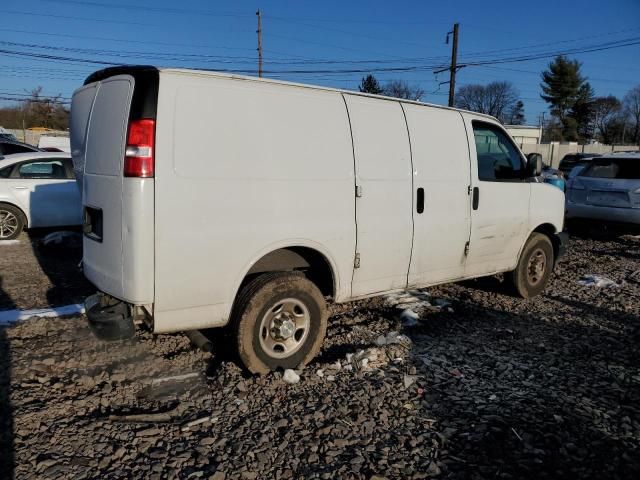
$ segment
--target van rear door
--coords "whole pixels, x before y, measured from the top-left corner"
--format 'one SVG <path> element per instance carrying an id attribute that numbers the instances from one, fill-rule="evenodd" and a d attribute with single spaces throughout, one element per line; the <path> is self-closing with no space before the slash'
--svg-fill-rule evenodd
<path id="1" fill-rule="evenodd" d="M 85 275 L 98 289 L 114 297 L 131 303 L 144 304 L 153 302 L 153 178 L 125 178 L 123 171 L 128 128 L 131 120 L 139 120 L 145 113 L 143 99 L 149 98 L 146 81 L 137 82 L 140 73 L 106 69 L 91 76 L 97 79 L 75 92 L 72 104 L 72 147 L 74 164 L 80 179 L 84 212 L 83 266 Z M 156 91 L 151 96 L 153 101 L 157 103 L 157 80 Z M 152 114 L 155 122 L 155 103 Z M 81 132 L 84 124 L 86 132 Z"/>
<path id="2" fill-rule="evenodd" d="M 89 123 L 86 146 L 83 186 L 83 204 L 85 211 L 85 220 L 84 259 L 83 266 L 85 274 L 98 288 L 118 298 L 123 298 L 125 293 L 123 289 L 122 234 L 123 161 L 127 126 L 134 83 L 133 78 L 127 75 L 118 75 L 99 83 Z"/>

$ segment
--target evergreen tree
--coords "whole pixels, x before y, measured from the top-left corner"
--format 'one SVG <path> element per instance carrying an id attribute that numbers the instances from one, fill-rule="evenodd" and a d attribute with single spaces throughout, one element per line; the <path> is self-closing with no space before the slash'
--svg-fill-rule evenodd
<path id="1" fill-rule="evenodd" d="M 588 82 L 586 82 L 579 88 L 578 97 L 575 102 L 568 115 L 575 120 L 576 130 L 577 136 L 581 139 L 592 139 L 595 135 L 595 127 L 593 122 L 594 118 L 594 91 Z"/>
<path id="2" fill-rule="evenodd" d="M 373 75 L 370 74 L 365 77 L 363 77 L 361 82 L 358 88 L 360 92 L 374 94 L 382 94 L 383 90 L 378 81 Z"/>
<path id="3" fill-rule="evenodd" d="M 563 56 L 558 56 L 549 65 L 548 69 L 542 73 L 542 82 L 541 86 L 543 94 L 541 96 L 550 106 L 551 114 L 559 120 L 563 128 L 563 135 L 566 140 L 578 140 L 580 131 L 584 130 L 589 121 L 587 104 L 593 100 L 593 92 L 589 84 L 580 72 L 581 63 L 575 60 L 570 60 Z"/>
<path id="4" fill-rule="evenodd" d="M 507 124 L 514 125 L 522 125 L 525 123 L 524 104 L 521 100 L 518 100 L 510 109 L 509 111 Z"/>

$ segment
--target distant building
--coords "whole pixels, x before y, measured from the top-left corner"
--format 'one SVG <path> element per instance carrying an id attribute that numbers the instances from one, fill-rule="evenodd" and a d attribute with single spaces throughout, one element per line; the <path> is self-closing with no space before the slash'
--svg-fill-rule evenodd
<path id="1" fill-rule="evenodd" d="M 521 148 L 525 144 L 541 144 L 542 131 L 541 127 L 537 126 L 515 125 L 504 125 L 507 131 Z"/>

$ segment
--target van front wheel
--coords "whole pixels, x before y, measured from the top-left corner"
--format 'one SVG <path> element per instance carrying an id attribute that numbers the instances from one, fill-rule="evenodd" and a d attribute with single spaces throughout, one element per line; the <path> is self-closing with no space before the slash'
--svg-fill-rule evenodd
<path id="1" fill-rule="evenodd" d="M 524 298 L 530 298 L 539 294 L 544 290 L 552 271 L 554 263 L 554 252 L 552 244 L 550 240 L 546 235 L 538 233 L 533 233 L 526 243 L 521 255 L 516 269 L 509 273 L 510 281 L 518 294 Z"/>
<path id="2" fill-rule="evenodd" d="M 270 273 L 259 276 L 244 287 L 236 303 L 232 314 L 240 360 L 251 373 L 262 374 L 278 368 L 296 368 L 309 362 L 319 352 L 326 332 L 327 322 L 327 311 L 325 301 L 317 286 L 300 273 Z"/>

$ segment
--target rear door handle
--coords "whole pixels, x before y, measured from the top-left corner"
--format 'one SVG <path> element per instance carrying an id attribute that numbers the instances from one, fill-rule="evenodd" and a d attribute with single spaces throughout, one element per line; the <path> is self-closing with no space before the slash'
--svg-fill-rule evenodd
<path id="1" fill-rule="evenodd" d="M 472 204 L 473 210 L 477 210 L 479 205 L 479 189 L 478 187 L 474 187 L 473 189 L 473 193 Z"/>
<path id="2" fill-rule="evenodd" d="M 12 188 L 16 189 L 20 189 L 20 190 L 24 189 L 28 189 L 28 187 L 24 186 L 15 186 Z"/>
<path id="3" fill-rule="evenodd" d="M 424 189 L 422 188 L 418 188 L 417 191 L 417 202 L 416 209 L 418 214 L 422 214 L 424 210 Z"/>

